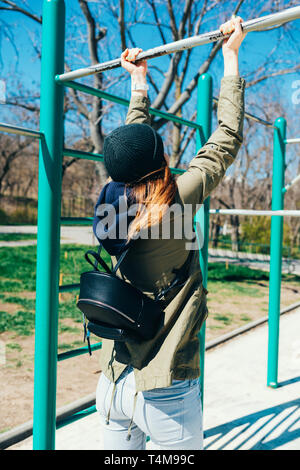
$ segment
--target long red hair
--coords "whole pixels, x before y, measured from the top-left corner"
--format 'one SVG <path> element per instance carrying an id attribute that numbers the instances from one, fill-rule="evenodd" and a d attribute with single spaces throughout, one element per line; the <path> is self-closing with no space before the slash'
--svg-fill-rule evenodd
<path id="1" fill-rule="evenodd" d="M 171 172 L 167 164 L 157 170 L 146 175 L 136 182 L 125 185 L 131 189 L 131 196 L 137 205 L 136 216 L 129 226 L 128 235 L 128 239 L 130 239 L 139 232 L 161 222 L 163 216 L 168 208 L 174 200 L 177 187 L 174 175 Z"/>

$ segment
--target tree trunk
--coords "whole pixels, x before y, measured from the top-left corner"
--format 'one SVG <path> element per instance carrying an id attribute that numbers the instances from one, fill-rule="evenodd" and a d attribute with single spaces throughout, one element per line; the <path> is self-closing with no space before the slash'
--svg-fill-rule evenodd
<path id="1" fill-rule="evenodd" d="M 231 225 L 232 229 L 231 236 L 232 247 L 232 251 L 238 252 L 239 250 L 239 244 L 240 240 L 239 229 L 240 224 L 239 221 L 239 217 L 237 216 L 231 216 Z"/>
<path id="2" fill-rule="evenodd" d="M 176 167 L 177 165 L 180 153 L 181 135 L 181 131 L 182 127 L 179 123 L 174 123 L 173 127 L 172 138 L 172 154 L 170 158 L 170 166 L 172 167 Z M 175 97 L 176 101 L 180 97 L 181 93 L 181 84 L 178 76 L 176 76 L 175 79 L 175 87 L 176 85 L 175 93 Z M 182 117 L 182 112 L 180 108 L 179 110 L 176 114 L 177 116 Z"/>
<path id="3" fill-rule="evenodd" d="M 221 228 L 220 219 L 218 216 L 216 219 L 217 220 L 211 221 L 211 234 L 210 238 L 212 242 L 212 247 L 217 249 L 218 245 L 220 232 Z"/>

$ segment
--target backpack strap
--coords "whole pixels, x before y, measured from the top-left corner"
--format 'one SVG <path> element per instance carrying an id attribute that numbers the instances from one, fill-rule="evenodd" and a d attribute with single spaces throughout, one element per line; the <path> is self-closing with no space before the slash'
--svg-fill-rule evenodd
<path id="1" fill-rule="evenodd" d="M 163 289 L 157 294 L 155 299 L 159 301 L 159 300 L 163 299 L 168 292 L 175 287 L 184 285 L 186 281 L 186 272 L 189 265 L 191 261 L 193 255 L 193 251 L 191 249 L 190 252 L 186 260 L 183 265 L 179 268 L 178 269 L 174 268 L 173 271 L 176 275 L 174 280 L 172 281 L 170 285 Z"/>
<path id="2" fill-rule="evenodd" d="M 125 257 L 129 250 L 129 248 L 122 252 L 114 268 L 112 270 L 103 259 L 100 253 L 101 253 L 102 245 L 99 245 L 98 252 L 96 252 L 92 250 L 88 250 L 85 254 L 85 258 L 89 263 L 95 270 L 99 271 L 98 267 L 98 263 L 102 266 L 107 273 L 115 275 Z M 89 256 L 92 256 L 95 260 L 94 262 L 91 260 Z"/>
<path id="3" fill-rule="evenodd" d="M 111 269 L 108 266 L 105 261 L 101 258 L 100 254 L 91 250 L 88 250 L 85 254 L 85 258 L 88 262 L 95 270 L 99 271 L 98 267 L 98 263 L 102 266 L 107 273 L 112 273 Z M 94 262 L 89 258 L 90 254 L 96 261 L 97 262 Z"/>
<path id="4" fill-rule="evenodd" d="M 123 251 L 118 260 L 115 266 L 112 271 L 113 274 L 116 274 L 117 270 L 119 269 L 120 265 L 124 259 L 129 250 L 129 248 L 127 248 L 127 249 Z"/>

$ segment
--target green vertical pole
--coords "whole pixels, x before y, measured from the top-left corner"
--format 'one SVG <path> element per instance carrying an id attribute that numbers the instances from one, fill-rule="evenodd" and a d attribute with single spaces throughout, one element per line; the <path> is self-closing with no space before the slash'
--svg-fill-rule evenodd
<path id="1" fill-rule="evenodd" d="M 210 74 L 207 73 L 200 76 L 198 82 L 197 116 L 197 123 L 202 126 L 202 132 L 197 132 L 196 145 L 197 152 L 202 147 L 211 135 L 212 113 L 212 78 Z M 200 267 L 202 272 L 203 282 L 203 286 L 207 288 L 208 268 L 208 252 L 209 230 L 209 214 L 210 198 L 208 197 L 196 215 L 195 220 L 200 226 L 201 233 L 203 238 L 200 242 Z M 199 334 L 200 346 L 200 382 L 202 402 L 202 406 L 203 408 L 204 385 L 204 372 L 205 350 L 205 336 L 206 324 L 204 323 Z"/>
<path id="2" fill-rule="evenodd" d="M 267 385 L 275 389 L 278 385 L 278 361 L 279 339 L 280 298 L 281 284 L 282 250 L 283 228 L 283 217 L 273 216 L 271 220 L 270 262 L 269 295 L 268 348 L 268 362 Z M 272 190 L 272 210 L 282 210 L 284 207 L 284 195 L 283 191 L 284 186 L 285 164 L 285 152 L 286 126 L 286 120 L 281 117 L 275 121 L 273 153 L 273 167 Z"/>
<path id="3" fill-rule="evenodd" d="M 55 75 L 64 72 L 64 49 L 65 9 L 64 0 L 44 0 L 43 9 L 41 84 L 41 96 L 40 129 L 44 134 L 45 138 L 40 142 L 39 167 L 38 222 L 36 292 L 35 359 L 34 394 L 33 439 L 33 449 L 38 450 L 53 450 L 55 446 L 56 394 L 58 307 L 60 232 L 61 181 L 62 167 L 63 129 L 63 87 L 56 84 L 54 79 Z"/>

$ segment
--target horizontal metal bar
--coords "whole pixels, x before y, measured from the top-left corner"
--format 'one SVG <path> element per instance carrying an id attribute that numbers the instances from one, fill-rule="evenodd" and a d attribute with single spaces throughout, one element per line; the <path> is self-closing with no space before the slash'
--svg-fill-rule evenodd
<path id="1" fill-rule="evenodd" d="M 198 46 L 218 41 L 230 35 L 224 35 L 218 30 L 214 31 L 210 32 L 184 39 L 150 49 L 139 54 L 136 60 L 149 59 L 166 55 L 192 48 Z M 245 32 L 257 31 L 261 31 L 275 25 L 279 25 L 300 18 L 300 6 L 295 7 L 275 13 L 247 21 L 242 23 L 242 27 Z M 121 59 L 117 58 L 109 61 L 65 73 L 57 76 L 57 80 L 62 81 L 72 80 L 116 68 L 121 67 Z"/>
<path id="2" fill-rule="evenodd" d="M 300 143 L 300 138 L 294 138 L 292 139 L 287 139 L 283 142 L 286 144 L 289 144 Z"/>
<path id="3" fill-rule="evenodd" d="M 247 112 L 245 112 L 244 115 L 245 117 L 262 124 L 268 127 L 273 128 L 275 127 L 273 123 L 269 122 Z M 213 101 L 216 103 L 218 103 L 219 99 L 215 97 L 213 97 Z"/>
<path id="4" fill-rule="evenodd" d="M 80 285 L 81 284 L 70 284 L 66 285 L 60 285 L 59 287 L 59 291 L 60 293 L 67 292 L 68 292 L 79 289 Z"/>
<path id="5" fill-rule="evenodd" d="M 44 137 L 44 134 L 38 131 L 33 130 L 17 126 L 14 126 L 3 123 L 0 123 L 0 131 L 2 132 L 20 135 L 40 139 Z"/>
<path id="6" fill-rule="evenodd" d="M 288 191 L 293 185 L 299 181 L 300 181 L 300 174 L 295 178 L 283 188 L 282 192 L 284 193 Z"/>
<path id="7" fill-rule="evenodd" d="M 100 97 L 103 99 L 117 103 L 128 107 L 130 102 L 129 100 L 121 98 L 115 95 L 99 90 L 93 88 L 83 84 L 76 82 L 65 82 L 64 85 L 65 86 L 78 90 L 85 93 Z M 194 122 L 184 119 L 170 113 L 155 109 L 150 107 L 149 109 L 149 113 L 158 117 L 187 126 L 193 128 L 197 129 L 202 133 L 202 126 Z M 247 112 L 245 112 L 244 116 L 271 128 L 276 127 L 270 122 L 266 121 Z M 218 98 L 214 97 L 213 100 L 214 102 L 218 103 Z M 70 149 L 66 149 L 65 151 L 70 152 Z M 65 155 L 68 156 L 76 156 L 75 154 L 73 155 Z"/>
<path id="8" fill-rule="evenodd" d="M 170 167 L 170 170 L 172 174 L 182 174 L 186 172 L 186 169 L 185 169 Z"/>
<path id="9" fill-rule="evenodd" d="M 76 421 L 82 418 L 84 418 L 97 411 L 96 407 L 97 406 L 93 405 L 92 406 L 86 409 L 80 411 L 68 417 L 66 417 L 59 422 L 56 427 L 56 429 L 59 429 Z"/>
<path id="10" fill-rule="evenodd" d="M 99 161 L 103 161 L 104 158 L 102 154 L 98 154 L 90 152 L 86 152 L 73 149 L 64 149 L 63 152 L 63 156 L 76 158 L 81 159 L 92 160 Z"/>
<path id="11" fill-rule="evenodd" d="M 61 353 L 57 355 L 57 359 L 59 362 L 70 358 L 79 356 L 85 354 L 89 352 L 88 346 L 68 351 Z M 101 349 L 102 347 L 102 342 L 101 342 L 91 345 L 91 351 L 95 351 Z"/>
<path id="12" fill-rule="evenodd" d="M 128 107 L 131 101 L 117 96 L 94 88 L 81 83 L 75 82 L 69 81 L 71 82 L 64 82 L 63 85 L 65 86 L 82 92 L 88 94 L 102 98 L 102 99 L 117 103 Z M 180 117 L 170 113 L 155 109 L 150 107 L 148 112 L 151 114 L 167 120 L 181 124 L 193 128 L 197 129 L 202 130 L 201 125 L 191 121 L 181 118 Z"/>
<path id="13" fill-rule="evenodd" d="M 230 215 L 261 216 L 285 216 L 300 217 L 300 210 L 278 210 L 274 211 L 270 210 L 254 210 L 232 209 L 211 209 L 210 214 Z"/>
<path id="14" fill-rule="evenodd" d="M 65 156 L 70 157 L 74 157 L 76 158 L 90 160 L 103 161 L 104 158 L 102 154 L 94 154 L 90 152 L 87 152 L 70 149 L 64 149 L 63 154 Z M 181 174 L 185 172 L 187 170 L 179 168 L 174 168 L 170 167 L 171 173 L 176 174 Z"/>
<path id="15" fill-rule="evenodd" d="M 89 225 L 93 223 L 93 218 L 91 217 L 81 217 L 83 218 L 77 217 L 62 217 L 61 220 L 61 225 Z"/>

